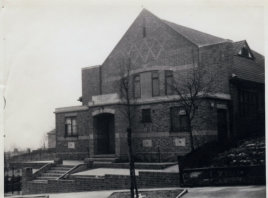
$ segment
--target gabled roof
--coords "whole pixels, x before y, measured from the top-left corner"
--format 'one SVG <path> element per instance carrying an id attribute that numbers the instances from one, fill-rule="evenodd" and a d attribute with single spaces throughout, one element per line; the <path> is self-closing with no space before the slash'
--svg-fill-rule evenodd
<path id="1" fill-rule="evenodd" d="M 227 39 L 220 38 L 212 35 L 195 30 L 190 28 L 173 23 L 165 20 L 162 20 L 163 22 L 180 34 L 193 43 L 199 46 L 208 45 L 213 44 L 220 43 L 228 41 Z"/>
<path id="2" fill-rule="evenodd" d="M 241 40 L 243 41 L 234 42 L 233 44 L 234 48 L 234 52 L 236 56 L 238 53 L 241 49 L 241 48 L 245 46 L 248 47 L 254 58 L 254 61 L 258 64 L 262 65 L 263 67 L 264 63 L 264 56 L 255 51 L 251 49 L 246 41 L 247 40 Z"/>
<path id="3" fill-rule="evenodd" d="M 246 40 L 241 40 L 243 41 L 234 42 L 233 47 L 234 45 L 234 51 L 235 55 L 238 55 L 243 56 L 247 58 L 253 59 L 255 58 L 253 53 L 247 43 Z M 244 49 L 246 50 L 246 56 L 241 54 Z"/>
<path id="4" fill-rule="evenodd" d="M 152 18 L 156 19 L 157 23 L 161 23 L 162 26 L 162 24 L 179 35 L 183 37 L 188 41 L 193 44 L 199 47 L 211 45 L 226 42 L 231 40 L 221 38 L 205 33 L 196 30 L 167 21 L 160 18 L 155 15 L 146 9 L 143 9 L 139 14 L 123 36 L 105 60 L 102 65 L 104 65 L 109 58 L 121 43 L 129 39 L 123 39 L 130 35 L 128 35 L 128 34 L 133 26 L 135 26 L 140 27 L 149 22 L 145 23 L 146 19 L 150 19 L 148 21 Z M 137 25 L 138 18 L 140 24 L 138 24 Z M 142 24 L 141 25 L 141 21 L 143 21 L 144 24 Z M 141 18 L 145 20 L 141 20 L 140 21 Z"/>
<path id="5" fill-rule="evenodd" d="M 235 56 L 239 51 L 240 51 L 242 47 L 246 45 L 246 40 L 240 40 L 242 41 L 238 41 L 233 43 L 234 49 Z"/>
<path id="6" fill-rule="evenodd" d="M 242 79 L 255 82 L 264 83 L 264 67 L 262 67 L 252 60 L 242 57 L 238 56 L 234 56 L 234 61 L 232 69 L 232 73 L 236 75 L 240 79 Z"/>
<path id="7" fill-rule="evenodd" d="M 251 81 L 262 83 L 264 83 L 265 78 L 264 69 L 264 56 L 250 49 L 250 48 L 245 40 L 236 42 L 233 43 L 234 49 L 234 61 L 232 67 L 232 73 L 236 75 L 237 75 L 238 78 Z M 241 56 L 238 55 L 238 52 L 245 46 L 249 48 L 250 52 L 251 52 L 255 58 L 251 59 Z"/>

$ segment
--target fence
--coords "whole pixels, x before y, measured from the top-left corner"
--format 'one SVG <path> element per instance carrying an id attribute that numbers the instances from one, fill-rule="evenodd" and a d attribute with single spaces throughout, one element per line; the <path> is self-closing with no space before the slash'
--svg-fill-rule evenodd
<path id="1" fill-rule="evenodd" d="M 265 166 L 244 166 L 240 167 L 221 167 L 205 168 L 201 168 L 189 169 L 179 170 L 181 171 L 180 175 L 181 185 L 186 186 L 202 186 L 237 185 L 262 185 L 266 183 L 265 172 Z"/>
<path id="2" fill-rule="evenodd" d="M 5 194 L 8 193 L 20 192 L 21 190 L 21 175 L 19 174 L 14 174 L 15 170 L 14 168 L 10 169 L 6 169 L 5 167 L 4 187 L 4 192 Z M 11 175 L 10 176 L 10 171 L 13 174 Z"/>

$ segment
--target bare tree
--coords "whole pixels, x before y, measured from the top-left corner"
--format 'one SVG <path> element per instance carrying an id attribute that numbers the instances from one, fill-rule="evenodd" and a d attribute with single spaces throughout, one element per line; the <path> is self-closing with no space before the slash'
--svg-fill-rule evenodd
<path id="1" fill-rule="evenodd" d="M 132 59 L 128 58 L 126 59 L 121 61 L 120 66 L 120 76 L 119 85 L 120 93 L 120 97 L 122 101 L 122 104 L 124 107 L 122 111 L 126 119 L 127 125 L 127 139 L 128 149 L 129 167 L 130 173 L 131 187 L 130 185 L 131 198 L 137 197 L 138 198 L 139 196 L 136 178 L 135 171 L 135 165 L 133 153 L 132 142 L 133 119 L 135 112 L 135 101 L 132 96 L 131 92 L 132 88 L 131 69 L 131 60 Z"/>
<path id="2" fill-rule="evenodd" d="M 40 141 L 40 149 L 46 150 L 46 146 L 48 142 L 48 138 L 47 133 L 43 133 Z"/>
<path id="3" fill-rule="evenodd" d="M 211 74 L 205 69 L 195 64 L 191 68 L 183 72 L 174 72 L 173 80 L 170 86 L 178 97 L 177 102 L 183 109 L 185 112 L 188 128 L 190 135 L 190 143 L 192 152 L 195 148 L 193 135 L 194 123 L 193 121 L 197 114 L 197 109 L 200 108 L 201 104 L 209 95 L 213 89 L 214 83 L 213 84 L 214 79 Z"/>

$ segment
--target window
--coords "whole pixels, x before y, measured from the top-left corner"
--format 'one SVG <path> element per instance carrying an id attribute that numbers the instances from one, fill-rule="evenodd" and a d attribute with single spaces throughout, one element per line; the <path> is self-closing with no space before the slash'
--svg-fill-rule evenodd
<path id="1" fill-rule="evenodd" d="M 253 59 L 253 57 L 249 49 L 245 46 L 243 47 L 242 47 L 240 51 L 239 50 L 238 55 L 251 59 Z"/>
<path id="2" fill-rule="evenodd" d="M 142 109 L 142 122 L 145 122 L 143 123 L 147 122 L 151 122 L 151 109 Z"/>
<path id="3" fill-rule="evenodd" d="M 189 127 L 190 128 L 188 123 L 186 114 L 185 110 L 181 107 L 172 107 L 170 108 L 171 122 L 171 132 L 182 132 L 189 131 Z"/>
<path id="4" fill-rule="evenodd" d="M 141 93 L 140 80 L 140 76 L 138 75 L 137 74 L 134 78 L 134 98 L 140 98 L 141 97 Z"/>
<path id="5" fill-rule="evenodd" d="M 258 106 L 258 100 L 257 93 L 256 93 L 252 91 L 244 90 L 240 90 L 239 95 L 239 111 L 241 116 L 246 117 L 255 116 L 257 114 Z"/>
<path id="6" fill-rule="evenodd" d="M 152 72 L 152 96 L 159 96 L 159 76 L 158 72 Z"/>
<path id="7" fill-rule="evenodd" d="M 172 86 L 174 82 L 173 81 L 173 72 L 171 71 L 165 71 L 165 94 L 167 95 L 171 95 L 173 94 L 173 90 Z"/>
<path id="8" fill-rule="evenodd" d="M 71 137 L 79 135 L 77 133 L 77 124 L 76 117 L 66 117 L 65 120 L 65 136 L 67 137 Z"/>

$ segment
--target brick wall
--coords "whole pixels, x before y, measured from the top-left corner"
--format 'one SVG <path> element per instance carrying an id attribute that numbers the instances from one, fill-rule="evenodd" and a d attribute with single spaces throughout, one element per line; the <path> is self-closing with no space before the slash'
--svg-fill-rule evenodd
<path id="1" fill-rule="evenodd" d="M 134 70 L 145 68 L 149 68 L 153 66 L 176 66 L 190 64 L 193 62 L 192 52 L 196 47 L 186 39 L 178 34 L 172 29 L 165 24 L 158 18 L 144 11 L 133 23 L 120 41 L 102 65 L 103 94 L 112 93 L 117 92 L 113 78 L 116 76 L 120 75 L 120 68 L 125 66 L 127 63 L 126 57 L 131 57 L 131 69 Z M 143 34 L 145 26 L 146 35 Z"/>
<path id="2" fill-rule="evenodd" d="M 91 191 L 102 190 L 129 189 L 130 185 L 130 180 L 129 176 L 111 175 L 106 175 L 98 177 L 82 176 L 72 176 L 67 180 L 49 180 L 48 183 L 43 183 L 23 182 L 22 189 L 22 193 L 26 194 L 49 193 L 70 192 Z M 137 175 L 137 180 L 138 188 L 146 188 L 179 187 L 179 177 L 177 173 L 150 172 L 140 172 L 138 177 Z"/>
<path id="3" fill-rule="evenodd" d="M 82 71 L 82 99 L 83 99 L 82 103 L 83 105 L 87 105 L 90 100 L 91 102 L 92 96 L 101 94 L 100 93 L 100 71 L 101 67 L 99 66 L 92 66 L 94 67 L 83 68 Z"/>
<path id="4" fill-rule="evenodd" d="M 56 113 L 56 140 L 57 138 L 56 144 L 56 148 L 58 157 L 60 157 L 64 159 L 82 159 L 86 157 L 88 157 L 89 149 L 89 130 L 88 132 L 89 126 L 89 118 L 88 111 L 80 111 L 76 112 Z M 77 120 L 77 126 L 78 136 L 76 137 L 65 137 L 65 117 L 69 117 L 70 116 L 75 116 Z M 74 148 L 68 148 L 68 144 L 70 144 L 70 141 L 73 145 L 74 143 Z"/>
<path id="5" fill-rule="evenodd" d="M 176 156 L 180 155 L 184 155 L 190 151 L 190 145 L 189 132 L 171 132 L 170 107 L 179 106 L 179 102 L 161 102 L 159 103 L 153 103 L 136 106 L 133 110 L 133 147 L 137 160 L 146 161 L 158 161 L 160 157 L 162 161 L 176 161 Z M 103 107 L 93 107 L 86 111 L 76 112 L 78 126 L 78 137 L 64 137 L 64 124 L 65 116 L 75 113 L 56 113 L 57 123 L 57 154 L 64 159 L 81 159 L 96 154 L 98 135 L 94 129 L 92 112 L 97 111 L 102 111 L 106 109 L 114 110 L 115 142 L 115 154 L 119 157 L 127 157 L 128 148 L 127 143 L 127 123 L 125 107 L 122 105 L 110 105 Z M 205 100 L 199 107 L 195 118 L 193 122 L 194 136 L 194 141 L 195 147 L 198 147 L 205 143 L 217 139 L 217 109 L 211 107 L 211 101 Z M 145 123 L 141 121 L 142 108 L 151 108 L 151 114 L 152 122 Z M 68 142 L 72 142 L 75 144 L 75 148 L 68 148 Z M 214 103 L 227 104 L 226 102 L 213 100 Z M 183 141 L 184 145 L 176 145 L 176 141 Z M 146 142 L 150 144 L 146 146 Z"/>
<path id="6" fill-rule="evenodd" d="M 176 155 L 184 155 L 190 151 L 190 147 L 189 132 L 170 132 L 171 125 L 170 116 L 170 107 L 180 105 L 176 102 L 166 102 L 164 103 L 154 103 L 138 106 L 134 109 L 132 127 L 133 125 L 133 148 L 136 155 L 136 159 L 142 161 L 158 161 L 160 155 L 161 161 L 176 161 Z M 210 102 L 207 100 L 200 105 L 193 123 L 194 133 L 194 143 L 196 147 L 200 146 L 205 143 L 217 139 L 217 109 L 210 106 Z M 127 121 L 125 111 L 125 107 L 121 105 L 110 105 L 105 107 L 95 107 L 89 110 L 91 115 L 94 110 L 109 108 L 115 110 L 115 150 L 117 155 L 121 157 L 127 156 L 128 149 L 127 142 Z M 151 108 L 151 114 L 152 122 L 144 123 L 141 120 L 141 113 L 143 108 Z M 93 155 L 94 153 L 96 140 L 90 139 L 90 149 Z M 93 129 L 92 123 L 90 125 L 90 132 L 95 137 L 96 135 Z M 185 145 L 176 145 L 176 141 L 181 141 L 185 141 Z M 146 141 L 150 144 L 146 146 Z M 219 103 L 223 103 L 221 100 Z M 90 120 L 92 120 L 91 116 Z"/>
<path id="7" fill-rule="evenodd" d="M 213 85 L 214 83 L 213 90 L 214 92 L 223 93 L 230 93 L 229 86 L 229 80 L 231 76 L 231 67 L 233 63 L 233 47 L 232 43 L 228 42 L 224 43 L 218 44 L 202 47 L 201 47 L 199 51 L 200 61 L 200 67 L 201 67 L 206 71 L 207 71 L 206 75 L 214 76 L 213 77 Z"/>
<path id="8" fill-rule="evenodd" d="M 101 67 L 88 68 L 82 69 L 82 83 L 83 105 L 87 105 L 92 96 L 102 94 L 119 93 L 119 78 L 122 77 L 122 67 L 125 67 L 128 62 L 128 56 L 131 60 L 131 69 L 133 73 L 150 72 L 154 70 L 159 72 L 159 84 L 160 96 L 165 96 L 165 70 L 172 70 L 181 77 L 179 82 L 183 82 L 189 73 L 189 70 L 194 64 L 206 71 L 204 79 L 209 79 L 209 76 L 214 76 L 214 82 L 213 91 L 219 93 L 229 93 L 229 87 L 230 67 L 232 63 L 233 51 L 232 43 L 228 42 L 207 46 L 199 47 L 190 42 L 184 37 L 180 35 L 154 15 L 144 11 L 136 19 L 105 61 Z M 189 152 L 189 133 L 170 133 L 170 107 L 178 104 L 174 103 L 161 102 L 157 104 L 149 104 L 137 106 L 135 113 L 133 124 L 134 149 L 137 155 L 155 159 L 160 155 L 169 159 L 173 156 L 182 155 Z M 81 132 L 88 137 L 88 145 L 86 140 L 69 139 L 80 145 L 74 150 L 68 150 L 73 153 L 82 152 L 85 154 L 89 150 L 90 155 L 96 154 L 95 150 L 97 146 L 96 140 L 97 136 L 93 127 L 93 121 L 92 112 L 98 109 L 102 109 L 107 107 L 115 110 L 114 118 L 115 120 L 115 154 L 122 156 L 127 156 L 127 150 L 126 131 L 127 125 L 126 114 L 122 113 L 122 106 L 116 105 L 111 105 L 104 107 L 90 107 L 87 113 L 85 112 L 78 114 L 79 126 L 79 134 Z M 196 147 L 217 137 L 217 122 L 216 109 L 211 108 L 209 102 L 198 110 L 198 114 L 194 122 L 194 130 L 197 131 L 194 136 Z M 141 108 L 151 108 L 152 119 L 152 123 L 141 123 Z M 64 115 L 62 114 L 57 114 L 57 134 L 62 137 Z M 60 142 L 57 138 L 57 148 L 59 152 L 68 152 L 67 145 L 67 138 Z M 174 146 L 174 142 L 176 138 L 182 138 L 185 143 L 183 147 Z M 149 140 L 150 147 L 143 147 L 144 140 Z M 147 94 L 147 98 L 150 98 L 150 94 Z M 205 116 L 206 121 L 202 120 Z"/>

